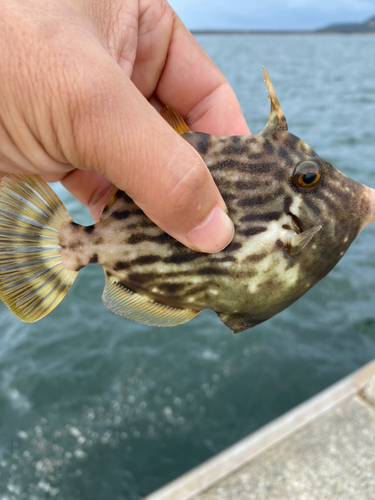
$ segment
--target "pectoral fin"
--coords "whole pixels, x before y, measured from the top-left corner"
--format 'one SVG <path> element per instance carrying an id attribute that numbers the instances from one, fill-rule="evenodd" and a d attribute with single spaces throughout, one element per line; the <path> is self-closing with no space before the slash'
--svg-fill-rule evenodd
<path id="1" fill-rule="evenodd" d="M 199 311 L 180 309 L 161 304 L 138 294 L 128 289 L 113 279 L 107 276 L 106 283 L 102 299 L 106 307 L 115 313 L 145 324 L 162 327 L 179 325 L 188 321 L 195 317 Z"/>
<path id="2" fill-rule="evenodd" d="M 284 240 L 286 246 L 290 255 L 295 255 L 300 253 L 309 243 L 313 237 L 323 226 L 319 225 L 309 229 L 299 234 L 293 233 L 295 232 L 288 231 Z"/>

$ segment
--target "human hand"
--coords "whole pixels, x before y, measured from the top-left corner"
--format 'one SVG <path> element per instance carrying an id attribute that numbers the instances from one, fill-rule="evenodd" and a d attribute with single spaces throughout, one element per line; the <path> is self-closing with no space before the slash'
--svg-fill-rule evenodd
<path id="1" fill-rule="evenodd" d="M 96 221 L 113 184 L 127 193 L 157 225 L 190 248 L 208 252 L 220 251 L 232 239 L 233 225 L 223 210 L 225 205 L 206 167 L 197 152 L 172 130 L 158 113 L 162 103 L 170 105 L 184 116 L 191 129 L 218 135 L 240 135 L 249 133 L 237 100 L 227 81 L 181 22 L 165 0 L 1 0 L 0 38 L 0 175 L 7 173 L 39 174 L 47 181 L 60 181 L 78 200 L 87 205 Z"/>

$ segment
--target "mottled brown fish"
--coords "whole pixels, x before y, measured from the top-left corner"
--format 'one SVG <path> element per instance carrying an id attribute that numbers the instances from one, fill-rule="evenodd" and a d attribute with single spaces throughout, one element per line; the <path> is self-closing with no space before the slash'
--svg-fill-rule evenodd
<path id="1" fill-rule="evenodd" d="M 190 131 L 181 117 L 169 108 L 164 109 L 163 116 L 202 156 L 222 194 L 235 227 L 235 237 L 228 247 L 216 254 L 201 254 L 188 249 L 157 227 L 124 192 L 116 190 L 105 206 L 99 223 L 86 227 L 75 224 L 53 191 L 39 177 L 7 175 L 0 182 L 0 298 L 21 320 L 31 322 L 39 320 L 51 311 L 64 297 L 80 269 L 90 263 L 101 264 L 107 277 L 102 301 L 113 312 L 150 325 L 172 326 L 191 320 L 201 309 L 210 308 L 217 312 L 221 320 L 234 332 L 239 332 L 262 322 L 286 308 L 324 277 L 338 262 L 363 227 L 375 220 L 375 191 L 347 177 L 315 153 L 305 142 L 288 132 L 286 121 L 266 71 L 265 76 L 271 102 L 271 111 L 266 127 L 255 136 L 220 137 Z"/>

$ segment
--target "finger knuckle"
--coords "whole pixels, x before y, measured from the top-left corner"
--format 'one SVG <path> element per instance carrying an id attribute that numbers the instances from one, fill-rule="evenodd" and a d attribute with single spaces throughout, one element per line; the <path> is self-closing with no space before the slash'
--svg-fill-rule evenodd
<path id="1" fill-rule="evenodd" d="M 155 29 L 159 23 L 164 23 L 166 20 L 170 22 L 173 16 L 173 12 L 168 3 L 164 0 L 147 0 L 142 2 L 140 13 L 139 24 L 141 29 L 148 31 Z"/>
<path id="2" fill-rule="evenodd" d="M 96 162 L 95 157 L 98 144 L 100 140 L 100 131 L 106 130 L 108 123 L 108 115 L 110 107 L 108 100 L 108 93 L 103 90 L 100 77 L 90 76 L 86 74 L 85 78 L 80 78 L 79 75 L 68 79 L 60 83 L 60 90 L 61 102 L 67 130 L 66 137 L 69 137 L 71 144 L 69 149 L 77 155 L 76 163 L 80 163 L 78 156 L 81 156 L 81 160 L 86 162 L 86 168 L 90 168 L 87 162 Z"/>

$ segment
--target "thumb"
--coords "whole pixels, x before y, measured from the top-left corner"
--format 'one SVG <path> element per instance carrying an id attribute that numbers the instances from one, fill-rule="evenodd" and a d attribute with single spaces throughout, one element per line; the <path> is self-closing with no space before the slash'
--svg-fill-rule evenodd
<path id="1" fill-rule="evenodd" d="M 162 229 L 185 245 L 195 250 L 212 253 L 222 250 L 233 239 L 234 227 L 226 212 L 225 204 L 206 166 L 198 153 L 171 128 L 141 94 L 113 60 L 109 59 L 99 73 L 88 78 L 87 71 L 75 89 L 74 96 L 70 95 L 70 123 L 73 130 L 66 135 L 74 140 L 65 140 L 63 145 L 64 155 L 77 169 L 94 171 L 105 177 L 121 190 L 125 191 L 146 214 L 153 221 Z M 74 186 L 74 195 L 81 199 L 86 197 L 76 191 L 85 190 L 85 185 Z M 95 71 L 103 65 L 103 56 L 97 65 L 90 65 Z"/>

